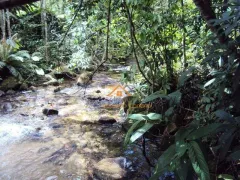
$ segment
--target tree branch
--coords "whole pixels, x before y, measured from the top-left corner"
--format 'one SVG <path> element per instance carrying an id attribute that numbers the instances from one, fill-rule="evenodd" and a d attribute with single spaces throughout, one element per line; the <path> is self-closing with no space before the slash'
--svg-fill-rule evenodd
<path id="1" fill-rule="evenodd" d="M 138 45 L 138 41 L 136 41 L 136 37 L 134 36 L 135 32 L 135 28 L 133 23 L 129 9 L 125 1 L 123 2 L 126 9 L 127 14 L 130 26 L 130 34 L 133 50 L 133 51 L 136 61 L 138 69 L 139 70 L 141 74 L 148 83 L 148 85 L 149 83 L 152 87 L 154 83 L 149 80 L 144 73 L 140 66 L 140 65 L 136 52 L 134 40 L 135 40 Z M 140 47 L 141 49 L 141 46 Z"/>

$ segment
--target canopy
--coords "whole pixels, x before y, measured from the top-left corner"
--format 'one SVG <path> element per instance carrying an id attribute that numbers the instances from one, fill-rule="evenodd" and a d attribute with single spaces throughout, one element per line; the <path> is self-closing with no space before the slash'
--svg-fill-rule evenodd
<path id="1" fill-rule="evenodd" d="M 0 9 L 12 8 L 13 7 L 23 5 L 29 3 L 31 3 L 39 0 L 0 0 Z"/>

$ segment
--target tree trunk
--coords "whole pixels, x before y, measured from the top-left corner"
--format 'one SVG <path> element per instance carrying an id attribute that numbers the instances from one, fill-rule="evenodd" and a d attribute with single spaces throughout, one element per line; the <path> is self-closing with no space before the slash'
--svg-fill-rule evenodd
<path id="1" fill-rule="evenodd" d="M 1 22 L 2 37 L 3 40 L 6 40 L 6 25 L 5 16 L 5 12 L 6 11 L 2 10 L 0 12 L 1 17 L 0 22 L 1 20 L 0 24 Z"/>
<path id="2" fill-rule="evenodd" d="M 10 40 L 12 36 L 11 35 L 11 29 L 10 18 L 10 14 L 9 9 L 6 9 L 6 17 L 7 25 L 8 33 L 8 37 Z"/>
<path id="3" fill-rule="evenodd" d="M 46 6 L 46 0 L 41 0 L 41 16 L 42 30 L 42 34 L 44 38 L 45 54 L 45 58 L 47 62 L 49 62 L 48 49 L 47 45 L 48 41 L 48 26 L 47 21 Z"/>
<path id="4" fill-rule="evenodd" d="M 186 49 L 186 37 L 185 28 L 185 24 L 184 9 L 184 0 L 181 0 L 182 15 L 182 30 L 183 30 L 182 34 L 183 38 L 182 42 L 183 50 L 183 63 L 184 69 L 187 68 L 187 64 Z"/>
<path id="5" fill-rule="evenodd" d="M 193 1 L 200 11 L 208 26 L 212 32 L 216 34 L 218 39 L 221 44 L 227 44 L 229 40 L 230 39 L 226 36 L 225 35 L 223 28 L 219 25 L 213 25 L 214 23 L 210 21 L 216 19 L 216 16 L 211 6 L 211 0 L 193 0 Z"/>

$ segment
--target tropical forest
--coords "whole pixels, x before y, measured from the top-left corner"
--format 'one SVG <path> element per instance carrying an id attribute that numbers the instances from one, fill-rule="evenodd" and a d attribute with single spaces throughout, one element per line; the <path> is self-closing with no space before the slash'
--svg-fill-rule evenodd
<path id="1" fill-rule="evenodd" d="M 240 180 L 240 25 L 240 0 L 0 0 L 0 180 L 163 180 Z"/>

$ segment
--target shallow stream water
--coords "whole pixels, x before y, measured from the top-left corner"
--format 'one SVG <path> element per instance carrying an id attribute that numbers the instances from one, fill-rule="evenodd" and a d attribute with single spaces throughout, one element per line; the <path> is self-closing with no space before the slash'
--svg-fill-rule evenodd
<path id="1" fill-rule="evenodd" d="M 132 171 L 134 174 L 131 179 L 148 179 L 150 170 L 148 165 L 142 155 L 141 146 L 137 145 L 128 146 L 126 150 L 122 147 L 125 132 L 123 132 L 121 124 L 126 119 L 120 115 L 119 108 L 106 109 L 105 105 L 121 104 L 121 98 L 111 97 L 107 96 L 113 91 L 112 87 L 119 85 L 120 74 L 115 74 L 112 79 L 107 73 L 101 73 L 93 77 L 93 82 L 86 89 L 77 87 L 75 82 L 66 82 L 60 86 L 60 92 L 53 92 L 57 87 L 52 86 L 44 87 L 38 87 L 35 92 L 29 91 L 23 92 L 19 92 L 13 95 L 7 95 L 0 98 L 0 174 L 0 180 L 50 180 L 57 179 L 61 180 L 70 179 L 78 180 L 83 179 L 97 179 L 94 175 L 94 165 L 102 159 L 123 156 L 129 159 L 128 171 Z M 53 109 L 58 110 L 59 114 L 55 116 L 46 116 L 42 112 L 44 108 Z M 97 121 L 106 117 L 115 119 L 118 123 L 110 124 L 102 124 Z M 151 144 L 151 149 L 158 148 Z"/>

